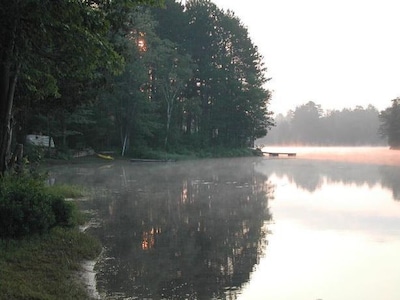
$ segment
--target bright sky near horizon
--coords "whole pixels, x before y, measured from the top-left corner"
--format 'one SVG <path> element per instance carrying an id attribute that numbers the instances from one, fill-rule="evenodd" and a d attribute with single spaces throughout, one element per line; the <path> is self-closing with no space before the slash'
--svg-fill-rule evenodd
<path id="1" fill-rule="evenodd" d="M 268 69 L 267 76 L 272 78 L 265 87 L 273 92 L 270 109 L 276 113 L 284 113 L 310 101 L 320 104 L 324 110 L 333 109 L 354 108 L 357 104 L 366 107 L 372 103 L 379 111 L 391 106 L 391 100 L 400 96 L 400 1 L 396 0 L 244 0 L 211 0 L 221 9 L 234 11 L 248 29 L 250 37 L 264 59 L 265 64 Z"/>

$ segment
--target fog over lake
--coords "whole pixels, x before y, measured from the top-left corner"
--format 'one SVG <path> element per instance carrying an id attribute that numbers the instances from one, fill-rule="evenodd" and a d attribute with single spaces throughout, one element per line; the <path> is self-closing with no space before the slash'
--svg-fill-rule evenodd
<path id="1" fill-rule="evenodd" d="M 52 167 L 49 173 L 56 183 L 82 184 L 92 191 L 92 197 L 79 202 L 80 207 L 94 214 L 90 232 L 100 238 L 104 246 L 104 251 L 95 266 L 98 292 L 105 299 L 340 299 L 400 299 L 400 256 L 400 167 L 395 163 L 399 153 L 380 148 L 382 160 L 377 159 L 377 149 L 335 149 L 336 160 L 325 153 L 296 148 L 297 157 L 213 159 L 165 163 L 145 163 L 117 162 Z M 349 161 L 350 154 L 355 154 L 354 163 Z"/>

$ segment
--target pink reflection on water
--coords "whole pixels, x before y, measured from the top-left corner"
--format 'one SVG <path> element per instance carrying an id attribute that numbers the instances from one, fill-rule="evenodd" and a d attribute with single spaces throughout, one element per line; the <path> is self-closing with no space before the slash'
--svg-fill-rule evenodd
<path id="1" fill-rule="evenodd" d="M 297 153 L 297 158 L 324 160 L 332 160 L 336 161 L 360 163 L 376 164 L 400 166 L 400 150 L 392 150 L 387 147 L 304 147 L 286 146 L 284 147 L 272 146 L 270 147 L 264 147 L 262 151 L 273 152 L 292 152 Z"/>
<path id="2" fill-rule="evenodd" d="M 267 254 L 261 260 L 249 282 L 244 288 L 238 300 L 265 299 L 283 300 L 287 299 L 306 300 L 327 299 L 331 300 L 354 299 L 373 300 L 377 299 L 394 300 L 400 299 L 400 290 L 398 286 L 400 279 L 400 202 L 394 200 L 391 190 L 382 186 L 379 181 L 373 184 L 364 184 L 346 183 L 323 178 L 317 188 L 311 191 L 301 187 L 288 176 L 271 172 L 268 178 L 275 187 L 274 200 L 269 203 L 275 222 L 267 227 L 273 232 L 268 238 Z M 297 152 L 297 158 L 346 162 L 400 166 L 400 152 L 383 148 L 312 148 L 288 148 L 266 147 L 264 151 L 279 152 Z M 276 164 L 277 168 L 293 164 L 292 163 Z M 361 172 L 370 169 L 360 168 Z M 266 160 L 265 167 L 270 164 Z"/>

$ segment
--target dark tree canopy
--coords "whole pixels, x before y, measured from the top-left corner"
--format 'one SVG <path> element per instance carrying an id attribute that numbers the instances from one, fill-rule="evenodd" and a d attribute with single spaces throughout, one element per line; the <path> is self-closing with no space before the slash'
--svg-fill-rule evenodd
<path id="1" fill-rule="evenodd" d="M 67 0 L 52 1 L 48 0 L 4 0 L 0 5 L 0 169 L 3 174 L 10 166 L 12 149 L 17 142 L 22 143 L 24 135 L 37 131 L 51 135 L 61 149 L 90 147 L 115 149 L 133 155 L 153 149 L 176 151 L 180 149 L 204 149 L 214 147 L 247 147 L 257 138 L 265 135 L 273 122 L 268 107 L 271 94 L 265 87 L 267 80 L 263 59 L 249 37 L 247 29 L 233 12 L 221 10 L 209 0 L 191 0 L 184 3 L 166 0 L 164 6 L 156 6 L 163 0 Z"/>
<path id="2" fill-rule="evenodd" d="M 262 87 L 266 81 L 262 58 L 248 36 L 247 30 L 240 21 L 233 13 L 220 10 L 210 1 L 195 0 L 186 2 L 186 12 L 189 17 L 189 27 L 187 41 L 189 52 L 198 67 L 192 82 L 192 93 L 199 98 L 201 110 L 201 122 L 196 123 L 198 132 L 202 137 L 204 143 L 217 144 L 235 146 L 246 145 L 249 141 L 266 134 L 268 127 L 272 124 L 267 107 L 270 96 L 269 92 Z"/>
<path id="3" fill-rule="evenodd" d="M 123 61 L 121 56 L 116 52 L 108 39 L 109 30 L 117 30 L 129 11 L 135 6 L 145 4 L 154 4 L 159 1 L 152 0 L 134 1 L 84 1 L 76 0 L 72 1 L 12 0 L 5 0 L 0 3 L 0 170 L 2 174 L 8 168 L 11 151 L 11 146 L 13 135 L 12 130 L 14 126 L 14 106 L 18 106 L 18 95 L 14 97 L 18 84 L 26 89 L 29 98 L 38 100 L 51 96 L 56 98 L 60 96 L 60 82 L 71 79 L 89 81 L 93 80 L 99 75 L 98 71 L 102 69 L 114 72 L 121 70 Z"/>
<path id="4" fill-rule="evenodd" d="M 392 100 L 392 105 L 380 113 L 379 117 L 381 122 L 380 132 L 383 137 L 387 138 L 389 146 L 394 149 L 400 149 L 400 98 L 395 98 L 397 99 Z"/>

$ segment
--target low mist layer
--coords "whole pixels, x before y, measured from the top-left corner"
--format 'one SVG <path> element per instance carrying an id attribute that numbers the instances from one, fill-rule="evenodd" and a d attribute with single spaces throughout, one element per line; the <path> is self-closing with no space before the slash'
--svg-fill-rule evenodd
<path id="1" fill-rule="evenodd" d="M 361 163 L 376 164 L 400 166 L 400 150 L 392 150 L 387 147 L 265 147 L 263 151 L 280 152 L 293 152 L 297 154 L 297 158 L 313 159 L 337 161 L 346 162 Z"/>

